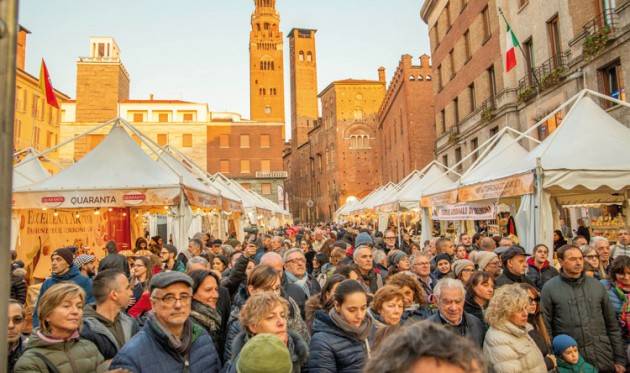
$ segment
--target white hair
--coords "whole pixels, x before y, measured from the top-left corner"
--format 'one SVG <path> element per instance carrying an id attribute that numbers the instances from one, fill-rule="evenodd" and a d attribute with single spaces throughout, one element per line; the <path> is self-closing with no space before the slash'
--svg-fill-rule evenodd
<path id="1" fill-rule="evenodd" d="M 202 264 L 206 266 L 206 268 L 209 264 L 208 260 L 203 257 L 199 256 L 195 256 L 191 258 L 190 258 L 187 263 L 187 272 L 189 272 L 192 267 L 193 264 Z"/>
<path id="2" fill-rule="evenodd" d="M 436 285 L 433 291 L 434 296 L 439 300 L 441 293 L 443 289 L 456 289 L 461 291 L 464 298 L 465 298 L 466 292 L 465 288 L 463 284 L 460 280 L 456 279 L 448 278 L 442 278 Z"/>
<path id="3" fill-rule="evenodd" d="M 609 241 L 607 238 L 600 236 L 595 236 L 591 238 L 591 242 L 590 243 L 593 247 L 597 246 L 597 243 L 603 241 L 609 243 Z"/>
<path id="4" fill-rule="evenodd" d="M 299 253 L 302 257 L 306 257 L 305 256 L 302 250 L 298 248 L 294 248 L 287 250 L 284 254 L 282 258 L 284 262 L 286 262 L 289 256 L 294 253 Z"/>
<path id="5" fill-rule="evenodd" d="M 369 246 L 365 245 L 361 245 L 354 250 L 353 255 L 353 260 L 356 261 L 359 255 L 359 251 L 362 250 L 366 249 L 370 251 L 371 253 L 372 249 Z"/>

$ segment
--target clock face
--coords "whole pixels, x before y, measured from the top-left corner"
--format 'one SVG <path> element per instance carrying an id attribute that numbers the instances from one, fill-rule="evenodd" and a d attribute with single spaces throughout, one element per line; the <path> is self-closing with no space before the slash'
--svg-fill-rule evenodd
<path id="1" fill-rule="evenodd" d="M 271 106 L 265 106 L 264 112 L 267 114 L 271 114 Z"/>

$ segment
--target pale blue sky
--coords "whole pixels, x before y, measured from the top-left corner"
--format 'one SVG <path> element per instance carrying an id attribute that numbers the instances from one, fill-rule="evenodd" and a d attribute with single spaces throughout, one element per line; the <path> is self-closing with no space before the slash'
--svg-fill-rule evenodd
<path id="1" fill-rule="evenodd" d="M 37 76 L 41 57 L 46 59 L 54 87 L 75 98 L 76 57 L 88 55 L 89 36 L 113 36 L 121 48 L 122 58 L 131 78 L 131 98 L 146 98 L 151 93 L 162 99 L 180 99 L 208 103 L 211 110 L 240 112 L 245 117 L 249 117 L 248 41 L 253 0 L 187 0 L 173 1 L 151 0 L 21 0 L 19 22 L 32 32 L 28 40 L 26 69 Z M 285 50 L 286 117 L 290 118 L 290 97 L 288 93 L 288 44 L 286 34 L 292 27 L 317 28 L 318 79 L 320 91 L 333 80 L 351 78 L 376 79 L 378 66 L 386 66 L 389 80 L 402 54 L 409 53 L 415 58 L 429 51 L 426 25 L 418 17 L 422 0 L 278 0 L 282 30 L 285 34 Z"/>

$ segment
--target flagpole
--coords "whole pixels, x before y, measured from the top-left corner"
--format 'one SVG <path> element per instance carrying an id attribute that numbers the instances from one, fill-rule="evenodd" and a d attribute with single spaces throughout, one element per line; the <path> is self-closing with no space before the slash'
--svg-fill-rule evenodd
<path id="1" fill-rule="evenodd" d="M 532 69 L 531 74 L 533 76 L 536 83 L 536 88 L 538 91 L 541 87 L 538 78 L 533 70 L 533 66 L 529 66 L 529 61 L 526 54 L 523 49 L 521 44 L 519 41 L 518 46 L 518 48 L 521 52 L 527 65 L 527 69 Z M 513 30 L 503 12 L 501 7 L 498 7 L 498 9 L 499 13 L 508 27 L 508 30 L 512 30 L 510 31 L 515 34 Z"/>

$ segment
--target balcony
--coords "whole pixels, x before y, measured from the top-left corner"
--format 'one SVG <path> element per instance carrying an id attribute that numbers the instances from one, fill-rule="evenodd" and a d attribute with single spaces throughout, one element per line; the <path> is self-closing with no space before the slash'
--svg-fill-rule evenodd
<path id="1" fill-rule="evenodd" d="M 571 50 L 566 51 L 553 56 L 541 64 L 529 71 L 524 77 L 520 79 L 517 90 L 518 100 L 521 102 L 525 102 L 536 96 L 536 94 L 556 85 L 564 79 L 569 69 L 570 60 L 572 55 Z"/>
<path id="2" fill-rule="evenodd" d="M 286 171 L 258 171 L 254 174 L 256 178 L 267 178 L 271 179 L 288 178 L 288 172 Z"/>

